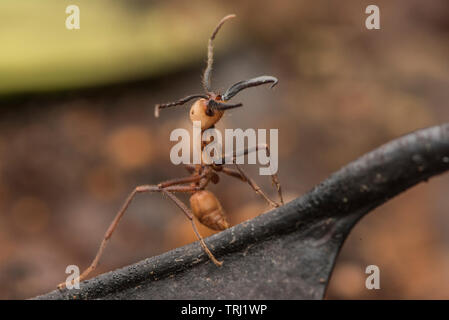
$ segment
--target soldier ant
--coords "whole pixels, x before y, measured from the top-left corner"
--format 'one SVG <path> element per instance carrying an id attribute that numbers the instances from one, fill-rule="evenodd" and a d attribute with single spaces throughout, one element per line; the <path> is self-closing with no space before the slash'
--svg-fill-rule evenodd
<path id="1" fill-rule="evenodd" d="M 235 161 L 237 156 L 243 155 L 263 149 L 269 154 L 269 147 L 264 144 L 238 151 L 231 155 L 223 155 L 221 164 L 210 164 L 186 165 L 186 169 L 190 172 L 191 176 L 170 180 L 154 185 L 144 185 L 136 187 L 128 197 L 107 230 L 96 255 L 90 265 L 75 281 L 81 282 L 95 269 L 108 242 L 122 217 L 136 194 L 156 192 L 162 193 L 172 200 L 183 212 L 191 222 L 194 231 L 202 247 L 214 264 L 218 266 L 223 265 L 214 256 L 205 243 L 197 228 L 193 218 L 196 217 L 200 223 L 214 230 L 223 230 L 230 228 L 220 203 L 213 193 L 205 189 L 209 182 L 216 184 L 220 181 L 217 173 L 222 173 L 238 179 L 249 184 L 254 191 L 265 199 L 271 207 L 278 207 L 284 204 L 280 184 L 275 173 L 271 175 L 272 182 L 276 187 L 280 200 L 280 204 L 270 199 L 261 189 L 242 169 Z M 257 86 L 268 83 L 272 83 L 271 88 L 277 84 L 278 79 L 271 76 L 261 76 L 247 80 L 238 82 L 233 85 L 223 94 L 217 94 L 211 91 L 210 82 L 213 60 L 213 48 L 212 43 L 223 24 L 228 20 L 236 16 L 232 14 L 224 17 L 215 28 L 208 42 L 208 53 L 207 66 L 203 75 L 202 84 L 206 94 L 197 94 L 188 96 L 174 102 L 155 105 L 155 117 L 159 117 L 160 109 L 181 105 L 195 98 L 199 98 L 192 106 L 190 110 L 190 121 L 201 121 L 201 131 L 213 128 L 223 115 L 225 110 L 241 107 L 242 103 L 232 104 L 225 103 L 239 92 L 247 88 Z M 190 204 L 191 210 L 177 197 L 172 193 L 191 193 Z M 226 167 L 224 163 L 227 158 L 231 158 L 235 169 Z M 57 288 L 64 288 L 66 283 L 60 283 Z M 210 141 L 202 144 L 202 150 Z"/>

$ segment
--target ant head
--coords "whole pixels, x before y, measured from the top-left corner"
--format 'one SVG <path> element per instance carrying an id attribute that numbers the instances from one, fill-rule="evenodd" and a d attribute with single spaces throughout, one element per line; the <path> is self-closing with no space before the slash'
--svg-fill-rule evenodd
<path id="1" fill-rule="evenodd" d="M 215 110 L 209 107 L 208 104 L 209 100 L 202 98 L 195 101 L 190 110 L 190 118 L 192 122 L 197 121 L 201 121 L 201 130 L 205 130 L 213 126 L 220 120 L 224 113 L 224 111 L 220 110 Z"/>
<path id="2" fill-rule="evenodd" d="M 190 118 L 192 121 L 201 121 L 201 126 L 202 130 L 208 129 L 220 120 L 225 110 L 242 106 L 242 103 L 234 104 L 229 104 L 225 102 L 229 100 L 239 92 L 247 88 L 267 83 L 272 83 L 271 87 L 273 87 L 277 84 L 278 80 L 277 78 L 270 76 L 262 76 L 243 81 L 238 82 L 233 85 L 222 95 L 218 95 L 212 92 L 210 82 L 213 60 L 213 48 L 212 43 L 221 27 L 226 21 L 235 17 L 236 15 L 232 14 L 224 17 L 219 23 L 213 32 L 209 40 L 208 47 L 208 53 L 207 66 L 203 74 L 202 83 L 206 94 L 199 94 L 191 95 L 174 102 L 163 104 L 157 104 L 155 107 L 155 117 L 158 117 L 160 109 L 184 104 L 192 99 L 199 98 L 192 106 L 190 112 Z"/>
<path id="3" fill-rule="evenodd" d="M 190 118 L 192 122 L 197 121 L 201 121 L 201 129 L 205 130 L 212 127 L 220 120 L 224 113 L 224 111 L 228 109 L 242 106 L 242 103 L 236 104 L 227 104 L 223 102 L 221 95 L 217 95 L 213 93 L 208 93 L 207 98 L 202 98 L 196 101 L 192 106 L 190 110 Z"/>

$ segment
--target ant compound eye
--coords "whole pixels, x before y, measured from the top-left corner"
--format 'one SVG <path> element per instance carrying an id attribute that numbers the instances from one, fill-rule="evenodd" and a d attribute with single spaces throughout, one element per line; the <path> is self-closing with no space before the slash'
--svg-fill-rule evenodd
<path id="1" fill-rule="evenodd" d="M 214 111 L 211 109 L 207 107 L 206 108 L 206 112 L 205 112 L 207 116 L 211 116 L 210 117 L 214 115 Z"/>

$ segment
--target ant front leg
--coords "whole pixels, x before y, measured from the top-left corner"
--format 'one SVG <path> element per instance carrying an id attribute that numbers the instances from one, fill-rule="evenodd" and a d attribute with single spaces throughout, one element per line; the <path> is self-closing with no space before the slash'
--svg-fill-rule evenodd
<path id="1" fill-rule="evenodd" d="M 120 221 L 135 196 L 139 193 L 163 192 L 166 194 L 170 193 L 172 201 L 174 196 L 169 192 L 185 192 L 190 193 L 198 191 L 199 187 L 193 186 L 176 186 L 176 184 L 180 184 L 188 182 L 200 181 L 204 177 L 201 175 L 197 175 L 184 178 L 171 180 L 157 185 L 145 185 L 136 187 L 130 194 L 110 225 L 105 234 L 95 257 L 87 269 L 76 279 L 72 280 L 72 283 L 83 281 L 97 266 L 107 244 Z M 191 213 L 190 215 L 183 210 L 186 215 L 192 222 L 196 234 L 200 240 L 203 247 L 213 262 L 219 265 L 220 264 L 213 256 L 209 249 L 205 246 L 204 241 L 194 225 L 193 219 Z M 65 287 L 67 283 L 63 282 L 58 285 L 58 288 L 61 289 Z"/>
<path id="2" fill-rule="evenodd" d="M 223 173 L 241 180 L 248 183 L 254 191 L 265 199 L 269 205 L 275 208 L 280 206 L 279 204 L 269 198 L 257 184 L 254 180 L 249 177 L 238 164 L 234 163 L 235 167 L 236 165 L 237 170 L 235 170 L 228 168 L 221 168 Z"/>
<path id="3" fill-rule="evenodd" d="M 256 152 L 260 150 L 265 150 L 268 156 L 270 153 L 269 146 L 265 144 L 260 144 L 250 148 L 246 148 L 242 150 L 237 151 L 231 155 L 224 155 L 222 158 L 222 163 L 225 164 L 233 163 L 237 167 L 237 171 L 227 168 L 223 168 L 223 173 L 234 177 L 239 178 L 244 181 L 247 181 L 254 190 L 259 193 L 255 188 L 257 188 L 262 193 L 260 193 L 269 203 L 275 207 L 278 207 L 279 205 L 266 197 L 254 181 L 249 178 L 243 170 L 236 162 L 236 158 L 239 156 L 246 155 L 252 152 Z M 282 192 L 281 185 L 278 178 L 277 173 L 272 173 L 270 176 L 273 184 L 276 188 L 282 206 L 284 203 Z M 271 204 L 274 203 L 275 205 Z"/>

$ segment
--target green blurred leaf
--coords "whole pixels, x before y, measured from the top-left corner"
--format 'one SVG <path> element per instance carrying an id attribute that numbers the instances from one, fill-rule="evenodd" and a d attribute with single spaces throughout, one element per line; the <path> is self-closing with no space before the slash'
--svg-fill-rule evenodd
<path id="1" fill-rule="evenodd" d="M 21 1 L 15 0 L 1 0 L 0 5 L 0 94 L 5 94 L 59 90 L 110 83 L 147 76 L 155 76 L 195 61 L 206 54 L 207 38 L 221 15 L 204 14 L 208 8 L 196 6 L 193 2 L 188 7 L 180 9 L 178 4 L 175 9 L 165 2 L 156 5 L 136 7 L 125 2 L 101 0 L 90 1 L 34 0 Z M 66 17 L 65 8 L 72 3 L 80 7 L 80 30 L 68 30 L 65 26 Z"/>

